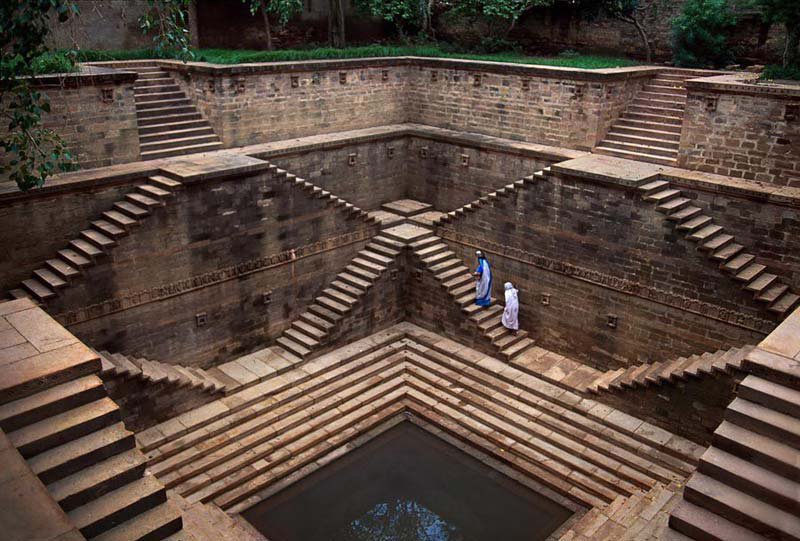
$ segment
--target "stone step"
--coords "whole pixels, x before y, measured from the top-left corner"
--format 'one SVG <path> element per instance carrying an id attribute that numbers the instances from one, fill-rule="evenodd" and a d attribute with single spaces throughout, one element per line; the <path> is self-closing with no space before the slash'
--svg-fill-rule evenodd
<path id="1" fill-rule="evenodd" d="M 720 516 L 699 506 L 690 503 L 685 500 L 681 500 L 671 513 L 669 520 L 670 527 L 686 535 L 692 539 L 706 541 L 765 541 L 763 536 L 727 520 Z"/>
<path id="2" fill-rule="evenodd" d="M 302 320 L 296 320 L 292 322 L 292 327 L 295 331 L 313 339 L 319 343 L 323 341 L 327 336 L 328 333 L 322 330 L 317 327 Z"/>
<path id="3" fill-rule="evenodd" d="M 315 347 L 319 346 L 319 341 L 293 328 L 289 328 L 283 334 L 292 340 L 292 341 L 301 345 L 309 350 L 313 350 Z"/>
<path id="4" fill-rule="evenodd" d="M 670 184 L 668 181 L 660 180 L 655 180 L 642 185 L 638 186 L 638 190 L 646 196 L 656 193 L 661 192 L 670 188 Z"/>
<path id="5" fill-rule="evenodd" d="M 365 270 L 371 273 L 377 277 L 387 269 L 386 265 L 379 264 L 362 258 L 361 259 L 360 255 L 352 259 L 351 264 L 355 266 Z"/>
<path id="6" fill-rule="evenodd" d="M 745 286 L 745 290 L 753 292 L 757 296 L 770 287 L 777 284 L 778 277 L 773 274 L 764 272 Z"/>
<path id="7" fill-rule="evenodd" d="M 388 267 L 393 261 L 393 259 L 385 256 L 380 253 L 371 250 L 367 248 L 360 251 L 359 253 L 359 257 L 371 262 L 380 267 Z"/>
<path id="8" fill-rule="evenodd" d="M 636 94 L 636 99 L 640 99 L 644 101 L 667 104 L 668 107 L 680 109 L 684 110 L 686 103 L 686 96 L 684 95 L 666 92 L 657 92 L 646 89 Z"/>
<path id="9" fill-rule="evenodd" d="M 161 107 L 155 107 L 143 109 L 137 107 L 136 115 L 138 121 L 156 118 L 159 119 L 158 124 L 163 122 L 163 117 L 173 117 L 177 115 L 183 115 L 197 112 L 195 105 L 191 104 L 188 100 L 184 100 L 188 103 Z"/>
<path id="10" fill-rule="evenodd" d="M 662 124 L 678 126 L 682 126 L 682 120 L 681 116 L 670 114 L 660 114 L 652 111 L 632 110 L 626 109 L 623 113 L 621 118 L 628 120 L 634 120 L 645 121 L 660 125 Z"/>
<path id="11" fill-rule="evenodd" d="M 154 86 L 144 87 L 134 92 L 135 101 L 137 105 L 142 104 L 151 103 L 156 101 L 167 100 L 187 99 L 185 93 L 176 85 L 152 85 Z"/>
<path id="12" fill-rule="evenodd" d="M 646 84 L 645 90 L 651 92 L 656 92 L 666 94 L 670 94 L 678 96 L 686 96 L 686 92 L 685 88 L 681 86 L 677 86 L 666 83 L 656 82 L 651 81 L 647 86 Z"/>
<path id="13" fill-rule="evenodd" d="M 98 248 L 103 251 L 107 251 L 117 245 L 115 240 L 95 230 L 83 230 L 80 234 L 83 239 L 89 242 Z"/>
<path id="14" fill-rule="evenodd" d="M 33 271 L 34 278 L 41 283 L 50 289 L 55 291 L 66 287 L 69 283 L 48 268 L 41 268 Z"/>
<path id="15" fill-rule="evenodd" d="M 179 85 L 175 84 L 158 84 L 154 85 L 150 85 L 146 86 L 135 87 L 134 92 L 135 97 L 144 96 L 150 94 L 154 94 L 158 95 L 164 93 L 180 91 Z"/>
<path id="16" fill-rule="evenodd" d="M 337 281 L 343 283 L 356 290 L 359 290 L 363 292 L 367 291 L 372 286 L 372 282 L 363 279 L 348 272 L 342 272 L 337 275 Z"/>
<path id="17" fill-rule="evenodd" d="M 422 261 L 425 265 L 430 267 L 439 263 L 456 257 L 454 253 L 445 247 L 445 249 L 436 251 L 436 253 L 429 255 L 421 256 Z M 440 245 L 434 245 L 434 248 L 438 247 Z"/>
<path id="18" fill-rule="evenodd" d="M 475 280 L 467 271 L 459 273 L 456 273 L 452 278 L 442 281 L 442 286 L 452 294 L 456 290 L 469 285 L 474 291 L 475 287 Z"/>
<path id="19" fill-rule="evenodd" d="M 348 312 L 358 301 L 358 297 L 350 295 L 342 291 L 331 288 L 327 288 L 322 291 L 322 295 L 327 297 L 348 308 Z"/>
<path id="20" fill-rule="evenodd" d="M 148 178 L 148 182 L 153 186 L 161 189 L 165 191 L 173 192 L 182 186 L 180 182 L 162 175 L 153 175 Z"/>
<path id="21" fill-rule="evenodd" d="M 485 307 L 474 305 L 475 309 L 475 313 L 470 316 L 470 319 L 476 323 L 476 324 L 480 324 L 487 320 L 496 316 L 503 313 L 503 309 L 495 304 Z"/>
<path id="22" fill-rule="evenodd" d="M 784 317 L 791 313 L 800 303 L 800 295 L 795 294 L 787 291 L 772 305 L 768 309 L 782 317 Z"/>
<path id="23" fill-rule="evenodd" d="M 638 99 L 634 99 L 632 103 L 626 108 L 626 113 L 643 113 L 681 118 L 684 112 L 684 109 L 679 107 L 669 107 L 656 103 L 647 103 L 643 100 Z"/>
<path id="24" fill-rule="evenodd" d="M 166 502 L 166 493 L 162 485 L 151 476 L 146 476 L 139 479 L 67 513 L 69 519 L 81 532 L 86 537 L 93 538 L 140 514 Z"/>
<path id="25" fill-rule="evenodd" d="M 103 497 L 108 493 L 135 481 L 144 475 L 146 464 L 145 456 L 136 449 L 131 449 L 113 456 L 48 485 L 47 489 L 64 511 L 68 512 L 95 499 Z"/>
<path id="26" fill-rule="evenodd" d="M 503 348 L 500 353 L 508 361 L 510 361 L 521 354 L 535 346 L 535 341 L 525 336 L 525 338 Z"/>
<path id="27" fill-rule="evenodd" d="M 342 316 L 346 314 L 350 311 L 350 306 L 341 303 L 327 295 L 320 295 L 315 301 L 315 303 Z"/>
<path id="28" fill-rule="evenodd" d="M 733 242 L 736 239 L 731 235 L 722 233 L 716 236 L 712 239 L 700 245 L 698 248 L 703 251 L 712 252 L 712 253 L 716 251 L 724 248 Z"/>
<path id="29" fill-rule="evenodd" d="M 62 278 L 69 281 L 74 279 L 81 275 L 79 268 L 72 267 L 66 260 L 58 258 L 60 259 L 48 259 L 45 263 L 48 268 Z M 87 265 L 89 262 L 87 259 Z"/>
<path id="30" fill-rule="evenodd" d="M 639 135 L 634 135 L 620 131 L 612 127 L 606 137 L 606 141 L 616 142 L 639 145 L 647 147 L 658 147 L 668 149 L 672 151 L 677 152 L 680 142 L 665 138 L 668 136 L 656 137 L 652 137 L 649 132 Z"/>
<path id="31" fill-rule="evenodd" d="M 668 188 L 666 189 L 646 194 L 643 198 L 647 201 L 654 202 L 658 204 L 663 204 L 673 199 L 679 198 L 681 196 L 682 192 L 679 190 Z"/>
<path id="32" fill-rule="evenodd" d="M 7 433 L 44 420 L 60 413 L 103 398 L 106 394 L 101 379 L 94 375 L 87 375 L 54 386 L 35 394 L 6 403 L 0 406 L 0 428 Z"/>
<path id="33" fill-rule="evenodd" d="M 597 153 L 609 155 L 622 158 L 645 162 L 671 166 L 675 165 L 675 160 L 668 158 L 627 150 L 605 147 L 602 144 L 594 149 Z"/>
<path id="34" fill-rule="evenodd" d="M 238 398 L 247 397 L 239 409 L 232 411 L 212 422 L 194 424 L 189 434 L 178 439 L 160 444 L 157 455 L 151 451 L 150 470 L 171 486 L 183 481 L 188 472 L 185 467 L 230 445 L 229 438 L 216 438 L 225 433 L 231 433 L 242 438 L 274 423 L 270 412 L 280 409 L 279 416 L 284 417 L 292 412 L 292 408 L 302 408 L 312 401 L 321 401 L 376 377 L 382 371 L 394 366 L 402 360 L 394 349 L 385 347 L 370 354 L 359 355 L 341 365 L 331 366 L 314 366 L 304 373 L 294 370 L 286 372 L 285 376 L 288 381 L 277 388 L 275 383 L 268 380 L 257 385 L 247 392 L 237 393 Z M 266 399 L 270 401 L 254 411 L 251 407 Z M 198 463 L 198 472 L 203 467 Z M 178 473 L 167 477 L 172 472 Z M 303 389 L 297 386 L 302 383 Z M 206 441 L 213 437 L 214 441 Z"/>
<path id="35" fill-rule="evenodd" d="M 100 233 L 114 240 L 125 236 L 129 233 L 126 229 L 106 220 L 95 220 L 91 222 L 92 227 Z"/>
<path id="36" fill-rule="evenodd" d="M 158 116 L 141 117 L 137 118 L 137 123 L 140 131 L 145 130 L 149 133 L 153 133 L 150 130 L 160 131 L 166 128 L 182 125 L 182 123 L 201 122 L 205 125 L 206 121 L 202 117 L 200 113 L 195 110 L 182 113 L 163 113 Z"/>
<path id="37" fill-rule="evenodd" d="M 449 247 L 443 242 L 439 241 L 431 244 L 421 249 L 415 251 L 416 255 L 422 259 L 423 261 L 427 258 L 434 256 L 443 252 L 449 251 Z"/>
<path id="38" fill-rule="evenodd" d="M 37 279 L 30 279 L 22 281 L 23 288 L 39 301 L 45 301 L 56 296 L 55 292 Z"/>
<path id="39" fill-rule="evenodd" d="M 216 142 L 212 142 L 188 145 L 162 150 L 158 150 L 143 152 L 141 154 L 142 160 L 149 160 L 198 153 L 208 152 L 222 149 L 222 143 L 218 141 Z"/>
<path id="40" fill-rule="evenodd" d="M 136 105 L 135 103 L 137 114 L 154 109 L 160 109 L 187 106 L 191 106 L 193 105 L 190 99 L 183 95 L 179 97 L 167 99 L 145 100 L 136 99 Z"/>
<path id="41" fill-rule="evenodd" d="M 684 488 L 684 496 L 687 501 L 717 514 L 728 520 L 761 534 L 775 538 L 800 540 L 800 518 L 796 517 L 701 473 L 695 473 Z"/>
<path id="42" fill-rule="evenodd" d="M 345 267 L 345 273 L 355 276 L 355 277 L 368 283 L 371 285 L 379 278 L 379 274 L 373 272 L 365 269 L 363 267 L 352 264 Z"/>
<path id="43" fill-rule="evenodd" d="M 734 276 L 734 279 L 739 281 L 744 282 L 750 283 L 763 273 L 766 271 L 766 266 L 756 263 L 752 263 L 745 267 Z"/>
<path id="44" fill-rule="evenodd" d="M 144 184 L 137 186 L 137 190 L 147 197 L 163 201 L 167 199 L 174 194 L 170 191 L 162 188 L 153 184 Z"/>
<path id="45" fill-rule="evenodd" d="M 737 273 L 751 264 L 755 259 L 754 255 L 746 253 L 741 253 L 720 266 L 722 269 L 728 272 Z"/>
<path id="46" fill-rule="evenodd" d="M 379 254 L 386 258 L 388 258 L 390 261 L 397 257 L 401 253 L 399 249 L 394 248 L 383 245 L 376 242 L 369 242 L 365 248 L 371 252 Z"/>
<path id="47" fill-rule="evenodd" d="M 744 246 L 738 243 L 732 242 L 714 252 L 711 257 L 713 259 L 724 263 L 732 259 L 738 255 L 744 250 Z"/>
<path id="48" fill-rule="evenodd" d="M 143 155 L 155 152 L 177 148 L 182 148 L 212 143 L 219 143 L 219 140 L 213 131 L 210 133 L 183 135 L 178 135 L 149 142 L 140 142 L 140 149 Z"/>
<path id="49" fill-rule="evenodd" d="M 700 212 L 694 212 L 695 216 L 681 223 L 677 227 L 677 229 L 692 234 L 699 230 L 712 225 L 712 218 L 708 216 L 700 214 Z"/>
<path id="50" fill-rule="evenodd" d="M 284 335 L 277 339 L 276 343 L 290 352 L 296 355 L 302 359 L 305 359 L 311 352 L 311 350 L 302 345 L 288 337 Z"/>
<path id="51" fill-rule="evenodd" d="M 300 316 L 298 321 L 303 323 L 316 329 L 325 336 L 334 328 L 334 324 L 329 321 L 310 312 L 304 312 Z"/>
<path id="52" fill-rule="evenodd" d="M 160 75 L 156 75 L 148 76 L 145 78 L 141 78 L 137 79 L 134 89 L 135 91 L 137 90 L 142 91 L 148 87 L 157 86 L 162 86 L 172 84 L 174 84 L 174 80 L 170 77 L 163 74 Z"/>
<path id="53" fill-rule="evenodd" d="M 609 133 L 619 134 L 619 135 L 639 137 L 655 141 L 660 141 L 672 143 L 679 143 L 680 139 L 680 133 L 673 131 L 663 131 L 659 129 L 635 126 L 637 125 L 624 125 L 619 122 L 613 124 Z"/>
<path id="54" fill-rule="evenodd" d="M 196 134 L 198 135 L 213 132 L 213 130 L 208 122 L 201 118 L 191 120 L 180 120 L 172 122 L 166 122 L 162 124 L 152 124 L 144 126 L 139 126 L 138 130 L 140 141 L 149 142 L 159 140 L 159 137 L 171 137 L 175 135 L 189 135 Z"/>
<path id="55" fill-rule="evenodd" d="M 701 458 L 698 471 L 726 485 L 758 499 L 785 512 L 800 516 L 800 483 L 774 473 L 715 447 L 710 446 Z"/>
<path id="56" fill-rule="evenodd" d="M 27 461 L 33 472 L 46 484 L 51 484 L 57 481 L 102 461 L 110 457 L 134 448 L 135 442 L 133 433 L 127 431 L 120 421 L 84 436 L 34 456 Z"/>
<path id="57" fill-rule="evenodd" d="M 688 235 L 688 239 L 698 243 L 702 243 L 707 242 L 714 238 L 716 235 L 721 234 L 725 229 L 721 226 L 712 224 L 703 227 L 695 231 Z"/>
<path id="58" fill-rule="evenodd" d="M 784 443 L 749 430 L 725 420 L 723 420 L 713 435 L 712 444 L 717 447 L 731 454 L 745 459 L 752 464 L 759 466 L 789 479 L 800 479 L 800 464 L 797 460 L 797 450 Z"/>
<path id="59" fill-rule="evenodd" d="M 331 288 L 352 298 L 359 299 L 367 290 L 349 284 L 338 279 L 331 282 Z"/>
<path id="60" fill-rule="evenodd" d="M 677 150 L 670 149 L 659 146 L 654 146 L 630 142 L 619 141 L 611 139 L 604 139 L 601 145 L 602 148 L 607 149 L 622 150 L 628 152 L 642 154 L 655 157 L 661 157 L 674 160 L 677 158 Z"/>
<path id="61" fill-rule="evenodd" d="M 121 201 L 114 204 L 114 209 L 119 212 L 135 220 L 140 220 L 150 215 L 150 211 L 146 208 L 128 201 Z"/>
<path id="62" fill-rule="evenodd" d="M 166 502 L 135 516 L 97 536 L 91 541 L 130 541 L 171 539 L 180 532 L 182 525 L 181 511 L 169 502 Z"/>
<path id="63" fill-rule="evenodd" d="M 725 412 L 725 419 L 732 423 L 767 437 L 772 438 L 785 444 L 800 449 L 800 419 L 768 408 L 737 396 L 728 406 Z"/>
<path id="64" fill-rule="evenodd" d="M 109 398 L 105 397 L 100 399 L 77 407 L 23 427 L 8 434 L 8 438 L 15 446 L 24 458 L 29 458 L 75 439 L 79 438 L 104 427 L 119 421 L 121 417 L 118 406 Z"/>
<path id="65" fill-rule="evenodd" d="M 767 288 L 764 288 L 764 290 L 756 296 L 756 300 L 768 303 L 772 303 L 779 299 L 782 295 L 788 291 L 788 286 L 783 284 L 778 283 Z"/>
<path id="66" fill-rule="evenodd" d="M 315 303 L 309 306 L 309 311 L 316 317 L 324 320 L 328 322 L 334 326 L 338 323 L 342 316 L 335 312 L 317 303 Z"/>
<path id="67" fill-rule="evenodd" d="M 120 212 L 117 210 L 111 210 L 103 213 L 102 215 L 105 220 L 116 225 L 121 228 L 128 230 L 133 226 L 140 224 L 137 220 L 124 213 Z"/>
<path id="68" fill-rule="evenodd" d="M 406 246 L 405 242 L 399 241 L 384 235 L 379 234 L 372 239 L 374 243 L 381 245 L 390 249 L 395 250 L 399 252 Z"/>
<path id="69" fill-rule="evenodd" d="M 148 196 L 141 193 L 132 192 L 125 195 L 126 200 L 140 207 L 148 209 L 152 209 L 159 206 L 163 206 L 163 203 L 157 199 Z"/>
<path id="70" fill-rule="evenodd" d="M 463 282 L 464 278 L 465 277 L 471 280 L 474 280 L 470 272 L 466 267 L 462 265 L 442 271 L 434 275 L 437 280 L 445 284 L 457 278 Z"/>
<path id="71" fill-rule="evenodd" d="M 692 200 L 684 197 L 678 197 L 656 206 L 657 211 L 667 214 L 671 214 L 675 212 L 679 211 L 685 208 L 691 204 Z"/>
<path id="72" fill-rule="evenodd" d="M 602 373 L 600 377 L 587 387 L 587 391 L 598 393 L 601 391 L 608 391 L 610 382 L 617 379 L 627 369 L 621 368 L 612 370 L 608 370 Z"/>
<path id="73" fill-rule="evenodd" d="M 141 375 L 142 371 L 141 367 L 134 363 L 126 356 L 120 353 L 106 354 L 106 358 L 114 364 L 117 368 L 118 374 L 124 377 L 135 377 Z"/>
<path id="74" fill-rule="evenodd" d="M 671 133 L 680 137 L 682 126 L 668 123 L 658 122 L 652 120 L 620 117 L 614 124 L 614 129 L 627 128 L 633 128 L 645 130 L 653 132 L 667 133 Z"/>

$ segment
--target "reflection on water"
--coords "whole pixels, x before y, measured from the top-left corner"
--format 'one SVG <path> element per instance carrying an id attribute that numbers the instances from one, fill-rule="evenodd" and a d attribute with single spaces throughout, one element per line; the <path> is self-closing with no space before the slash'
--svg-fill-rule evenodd
<path id="1" fill-rule="evenodd" d="M 331 534 L 331 539 L 337 541 L 361 541 L 365 540 L 386 541 L 459 541 L 463 539 L 454 525 L 448 523 L 435 513 L 413 500 L 399 499 L 386 503 L 380 503 L 368 511 L 361 517 L 344 526 L 342 530 Z"/>
<path id="2" fill-rule="evenodd" d="M 542 541 L 571 515 L 571 511 L 513 481 L 449 444 L 410 423 L 401 423 L 380 436 L 246 511 L 242 515 L 271 541 Z"/>

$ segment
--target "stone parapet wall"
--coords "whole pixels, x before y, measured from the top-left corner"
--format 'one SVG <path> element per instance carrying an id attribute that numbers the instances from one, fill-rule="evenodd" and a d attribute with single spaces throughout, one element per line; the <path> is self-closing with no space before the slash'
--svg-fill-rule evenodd
<path id="1" fill-rule="evenodd" d="M 783 85 L 753 84 L 752 76 L 735 76 L 727 75 L 687 81 L 688 96 L 678 161 L 680 167 L 750 180 L 778 186 L 800 187 L 800 88 Z"/>

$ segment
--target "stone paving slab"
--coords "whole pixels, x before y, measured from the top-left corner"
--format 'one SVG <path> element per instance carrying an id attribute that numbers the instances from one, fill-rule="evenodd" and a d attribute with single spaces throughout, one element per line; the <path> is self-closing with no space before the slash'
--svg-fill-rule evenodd
<path id="1" fill-rule="evenodd" d="M 411 199 L 402 199 L 383 204 L 381 209 L 404 217 L 409 217 L 423 213 L 432 209 L 432 205 L 431 204 Z"/>
<path id="2" fill-rule="evenodd" d="M 404 217 L 394 213 L 383 210 L 375 210 L 368 213 L 369 217 L 377 220 L 380 224 L 382 226 L 388 227 L 402 223 L 404 221 Z"/>
<path id="3" fill-rule="evenodd" d="M 392 227 L 382 230 L 382 234 L 386 235 L 400 242 L 411 243 L 415 241 L 431 234 L 432 230 L 415 225 L 407 223 Z"/>

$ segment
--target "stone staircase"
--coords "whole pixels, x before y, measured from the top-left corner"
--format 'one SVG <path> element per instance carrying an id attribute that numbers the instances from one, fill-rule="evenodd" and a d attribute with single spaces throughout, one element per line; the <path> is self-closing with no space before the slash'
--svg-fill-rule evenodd
<path id="1" fill-rule="evenodd" d="M 0 426 L 54 499 L 67 514 L 70 521 L 87 539 L 115 541 L 150 539 L 154 541 L 164 539 L 181 529 L 180 511 L 167 502 L 165 488 L 153 476 L 145 475 L 146 459 L 135 445 L 134 435 L 120 421 L 120 410 L 108 396 L 99 377 L 100 361 L 90 350 L 72 338 L 72 345 L 16 363 L 15 384 L 5 384 L 0 399 Z M 39 311 L 34 320 L 43 336 L 65 336 L 55 321 Z"/>
<path id="2" fill-rule="evenodd" d="M 139 74 L 134 85 L 135 100 L 139 133 L 141 160 L 147 160 L 204 152 L 221 149 L 222 145 L 208 121 L 203 118 L 191 100 L 167 72 L 154 64 L 142 66 L 124 68 L 135 71 Z"/>
<path id="3" fill-rule="evenodd" d="M 59 292 L 84 276 L 84 270 L 94 265 L 118 244 L 119 239 L 128 235 L 134 227 L 153 213 L 157 208 L 165 206 L 166 202 L 182 184 L 178 181 L 159 175 L 148 177 L 146 182 L 138 185 L 121 200 L 114 203 L 113 207 L 91 222 L 89 228 L 80 232 L 80 236 L 70 241 L 67 247 L 57 252 L 56 256 L 46 261 L 43 267 L 35 270 L 31 278 L 23 281 L 20 288 L 9 291 L 12 298 L 31 298 L 37 302 L 45 302 L 56 297 Z"/>
<path id="4" fill-rule="evenodd" d="M 633 100 L 626 108 L 619 119 L 615 121 L 604 139 L 594 150 L 595 152 L 629 159 L 665 165 L 676 166 L 681 131 L 687 96 L 685 81 L 693 76 L 676 72 L 666 71 L 659 74 L 637 93 Z"/>
<path id="5" fill-rule="evenodd" d="M 705 252 L 708 257 L 719 264 L 720 269 L 727 273 L 736 281 L 741 283 L 744 290 L 753 294 L 755 299 L 767 306 L 768 310 L 781 318 L 786 317 L 800 302 L 800 295 L 795 293 L 774 274 L 767 272 L 767 266 L 756 262 L 756 256 L 751 253 L 720 225 L 714 224 L 714 220 L 678 189 L 672 187 L 668 181 L 662 180 L 648 181 L 638 188 L 645 200 L 656 204 L 656 209 L 666 215 L 666 219 L 676 224 L 677 230 L 683 232 L 686 237 L 697 244 L 699 250 Z"/>
<path id="6" fill-rule="evenodd" d="M 509 361 L 534 346 L 534 341 L 528 337 L 528 332 L 520 329 L 516 334 L 501 325 L 503 307 L 494 303 L 489 306 L 480 306 L 475 303 L 475 279 L 470 271 L 457 256 L 440 238 L 432 233 L 424 238 L 414 241 L 410 246 L 414 255 L 435 278 L 461 310 L 492 345 L 497 354 Z"/>
<path id="7" fill-rule="evenodd" d="M 716 373 L 729 373 L 740 369 L 743 359 L 753 350 L 755 346 L 746 346 L 739 348 L 733 348 L 683 357 L 655 363 L 646 363 L 604 372 L 594 381 L 589 383 L 585 388 L 586 392 L 597 394 L 604 392 L 616 392 L 633 389 L 672 383 L 679 381 L 685 381 L 692 377 L 701 377 L 710 376 Z"/>
<path id="8" fill-rule="evenodd" d="M 101 373 L 102 378 L 117 377 L 128 379 L 137 378 L 144 382 L 153 384 L 168 383 L 178 388 L 184 387 L 199 390 L 210 394 L 225 393 L 229 390 L 227 385 L 203 369 L 190 367 L 150 360 L 140 357 L 127 356 L 121 353 L 111 353 L 107 351 L 96 352 L 101 360 Z"/>
<path id="9" fill-rule="evenodd" d="M 442 226 L 448 223 L 452 223 L 455 219 L 460 218 L 485 206 L 491 205 L 495 201 L 501 198 L 507 197 L 523 187 L 534 183 L 547 177 L 551 171 L 551 167 L 546 167 L 540 171 L 509 184 L 495 191 L 489 193 L 465 205 L 447 213 L 441 216 L 433 222 L 433 226 Z"/>
<path id="10" fill-rule="evenodd" d="M 393 265 L 403 245 L 387 236 L 377 235 L 364 249 L 360 250 L 345 268 L 337 275 L 333 281 L 291 325 L 276 341 L 278 345 L 302 359 L 306 359 L 321 345 L 327 341 L 331 332 L 339 326 L 343 318 L 349 314 L 385 272 Z"/>
<path id="11" fill-rule="evenodd" d="M 714 433 L 712 444 L 701 457 L 699 467 L 684 489 L 684 499 L 672 512 L 669 526 L 690 538 L 700 540 L 758 540 L 769 539 L 800 540 L 800 372 L 797 360 L 757 348 L 744 359 L 743 369 L 750 374 L 739 385 L 736 397 L 727 408 L 724 420 Z M 796 331 L 800 318 L 798 313 L 794 326 L 783 330 L 795 332 L 793 336 L 781 334 L 796 352 L 800 347 Z"/>
<path id="12" fill-rule="evenodd" d="M 148 470 L 188 502 L 212 503 L 234 513 L 348 451 L 352 442 L 405 419 L 404 413 L 432 424 L 490 454 L 494 458 L 582 505 L 605 507 L 620 496 L 627 497 L 689 476 L 702 448 L 678 437 L 662 438 L 660 431 L 624 414 L 598 415 L 595 402 L 582 399 L 468 348 L 408 324 L 401 324 L 319 357 L 229 397 L 136 435 L 148 459 Z"/>
<path id="13" fill-rule="evenodd" d="M 320 199 L 336 208 L 340 208 L 347 212 L 353 217 L 362 219 L 371 224 L 380 224 L 379 220 L 360 208 L 335 195 L 330 192 L 319 187 L 280 168 L 272 163 L 268 168 L 277 179 L 286 182 L 290 185 L 302 190 L 310 197 Z"/>

